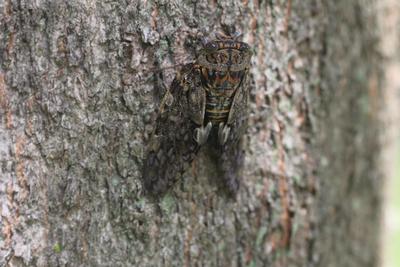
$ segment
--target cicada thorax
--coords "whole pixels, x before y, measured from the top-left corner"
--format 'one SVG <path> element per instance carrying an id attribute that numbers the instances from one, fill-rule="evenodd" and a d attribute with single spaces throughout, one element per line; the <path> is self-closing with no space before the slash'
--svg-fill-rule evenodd
<path id="1" fill-rule="evenodd" d="M 201 74 L 202 80 L 206 94 L 205 121 L 210 121 L 214 124 L 224 123 L 227 121 L 234 97 L 235 94 L 238 89 L 245 74 L 245 71 L 221 71 L 210 69 L 206 67 L 201 67 Z"/>
<path id="2" fill-rule="evenodd" d="M 250 52 L 247 44 L 240 42 L 229 40 L 227 41 L 218 41 L 214 42 L 209 45 L 214 47 L 205 48 L 204 52 L 198 57 L 198 66 L 202 84 L 206 92 L 205 122 L 211 121 L 215 125 L 227 122 L 234 98 L 248 72 L 250 61 Z"/>

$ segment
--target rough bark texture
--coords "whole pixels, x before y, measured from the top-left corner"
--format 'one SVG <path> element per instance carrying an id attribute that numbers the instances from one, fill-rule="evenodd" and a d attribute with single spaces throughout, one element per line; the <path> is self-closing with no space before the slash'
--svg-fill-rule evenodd
<path id="1" fill-rule="evenodd" d="M 377 265 L 380 180 L 377 165 L 381 73 L 377 42 L 375 1 L 371 0 L 305 1 L 177 1 L 52 1 L 4 0 L 0 5 L 0 266 L 324 266 L 373 266 Z M 141 173 L 147 139 L 152 130 L 154 114 L 163 91 L 159 81 L 170 83 L 176 70 L 164 67 L 193 61 L 199 36 L 218 30 L 222 25 L 234 25 L 243 32 L 245 41 L 254 47 L 252 73 L 254 86 L 252 93 L 250 126 L 246 138 L 246 168 L 240 191 L 235 202 L 220 193 L 212 179 L 214 171 L 207 157 L 202 153 L 181 181 L 159 202 L 153 202 L 142 194 Z"/>

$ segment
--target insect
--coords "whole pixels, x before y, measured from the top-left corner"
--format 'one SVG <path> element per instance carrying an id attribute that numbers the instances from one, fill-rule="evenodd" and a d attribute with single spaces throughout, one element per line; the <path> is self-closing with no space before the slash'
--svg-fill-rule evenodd
<path id="1" fill-rule="evenodd" d="M 154 132 L 149 143 L 148 156 L 144 163 L 143 176 L 145 190 L 152 195 L 162 195 L 171 187 L 190 165 L 200 148 L 206 144 L 215 152 L 218 174 L 230 195 L 235 195 L 239 188 L 240 174 L 244 159 L 244 151 L 242 147 L 242 138 L 247 126 L 247 106 L 249 95 L 248 78 L 252 52 L 248 44 L 238 40 L 239 34 L 216 33 L 215 38 L 204 43 L 195 61 L 182 67 L 181 71 L 177 74 L 161 103 Z"/>

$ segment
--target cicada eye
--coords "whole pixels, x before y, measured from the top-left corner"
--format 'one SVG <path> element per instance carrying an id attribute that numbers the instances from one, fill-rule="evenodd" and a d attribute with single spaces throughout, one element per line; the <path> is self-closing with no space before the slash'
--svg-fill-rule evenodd
<path id="1" fill-rule="evenodd" d="M 244 43 L 242 43 L 239 49 L 241 51 L 245 51 L 250 49 L 250 46 L 248 44 Z"/>
<path id="2" fill-rule="evenodd" d="M 214 51 L 218 49 L 218 47 L 217 43 L 213 42 L 210 42 L 205 45 L 205 49 L 210 51 Z"/>

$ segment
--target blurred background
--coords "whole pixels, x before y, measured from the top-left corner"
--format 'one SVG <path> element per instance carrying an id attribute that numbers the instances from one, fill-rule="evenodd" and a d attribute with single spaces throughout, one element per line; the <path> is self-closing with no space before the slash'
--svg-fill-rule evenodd
<path id="1" fill-rule="evenodd" d="M 385 194 L 386 204 L 384 210 L 384 218 L 383 229 L 384 233 L 383 242 L 383 267 L 400 267 L 400 145 L 400 141 L 398 138 L 395 147 L 395 162 L 393 166 L 392 174 L 388 177 Z"/>
<path id="2" fill-rule="evenodd" d="M 386 84 L 384 85 L 385 105 L 382 115 L 383 127 L 383 138 L 384 148 L 382 160 L 382 167 L 383 173 L 386 177 L 383 195 L 385 205 L 383 206 L 382 227 L 382 267 L 400 267 L 400 133 L 400 31 L 400 0 L 384 0 L 378 2 L 379 9 L 381 32 L 382 36 L 381 41 L 383 56 L 386 63 L 384 69 L 386 77 Z"/>

